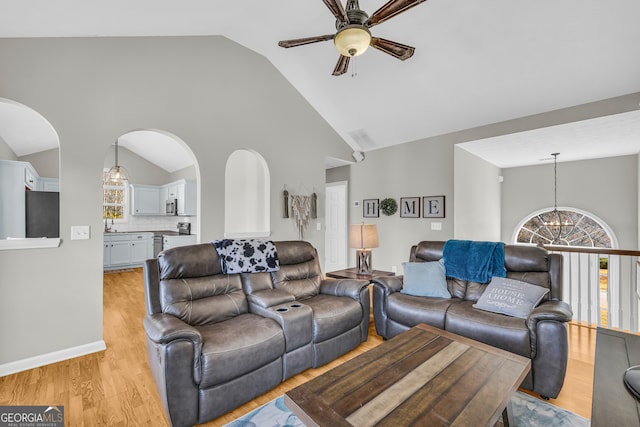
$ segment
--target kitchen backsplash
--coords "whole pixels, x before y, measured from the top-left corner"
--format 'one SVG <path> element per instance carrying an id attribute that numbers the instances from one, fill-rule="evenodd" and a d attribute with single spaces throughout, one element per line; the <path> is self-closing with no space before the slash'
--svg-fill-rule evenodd
<path id="1" fill-rule="evenodd" d="M 191 222 L 191 234 L 197 234 L 197 225 L 194 217 L 188 217 L 172 216 L 168 217 L 164 216 L 139 216 L 129 215 L 128 219 L 126 223 L 120 223 L 116 222 L 112 225 L 108 220 L 108 226 L 110 226 L 112 232 L 145 231 L 156 231 L 160 230 L 177 231 L 177 222 Z"/>

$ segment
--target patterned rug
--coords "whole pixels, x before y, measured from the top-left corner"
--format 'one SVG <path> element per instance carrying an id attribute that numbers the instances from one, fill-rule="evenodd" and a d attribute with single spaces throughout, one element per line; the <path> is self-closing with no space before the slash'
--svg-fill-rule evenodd
<path id="1" fill-rule="evenodd" d="M 518 392 L 512 397 L 512 404 L 515 427 L 535 427 L 539 426 L 550 427 L 585 427 L 590 425 L 590 421 L 578 415 L 545 402 L 524 393 Z M 273 400 L 226 425 L 223 427 L 301 427 L 305 425 L 285 406 L 283 395 Z"/>

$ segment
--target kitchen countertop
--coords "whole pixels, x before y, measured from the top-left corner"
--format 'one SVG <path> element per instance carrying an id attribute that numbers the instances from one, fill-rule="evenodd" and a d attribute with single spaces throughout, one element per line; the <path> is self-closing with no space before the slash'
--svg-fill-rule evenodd
<path id="1" fill-rule="evenodd" d="M 132 234 L 147 233 L 151 233 L 155 235 L 175 236 L 179 235 L 177 231 L 165 230 L 141 230 L 139 231 L 124 231 L 104 232 L 104 234 Z"/>

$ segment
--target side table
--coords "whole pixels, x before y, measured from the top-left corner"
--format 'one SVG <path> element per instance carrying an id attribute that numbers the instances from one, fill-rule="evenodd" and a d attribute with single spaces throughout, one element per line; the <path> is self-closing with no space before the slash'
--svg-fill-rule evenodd
<path id="1" fill-rule="evenodd" d="M 373 277 L 380 276 L 393 276 L 396 274 L 394 272 L 378 270 L 373 270 L 372 274 L 368 275 L 364 274 L 358 274 L 357 267 L 352 267 L 354 268 L 349 268 L 326 273 L 326 277 L 341 279 L 361 279 L 370 281 Z"/>
<path id="2" fill-rule="evenodd" d="M 631 366 L 640 365 L 640 336 L 598 327 L 597 331 L 594 376 L 591 423 L 592 427 L 611 426 L 640 426 L 640 403 L 626 388 L 623 382 L 624 371 Z"/>

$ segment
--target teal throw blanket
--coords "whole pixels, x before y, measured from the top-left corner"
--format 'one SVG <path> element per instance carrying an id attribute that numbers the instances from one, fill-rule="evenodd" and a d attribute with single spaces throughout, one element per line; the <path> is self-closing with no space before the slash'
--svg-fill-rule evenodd
<path id="1" fill-rule="evenodd" d="M 500 242 L 489 242 L 462 240 L 449 240 L 444 244 L 443 255 L 443 260 L 446 272 L 446 276 L 479 283 L 488 283 L 492 277 L 506 277 L 506 269 L 504 265 L 504 243 Z"/>

